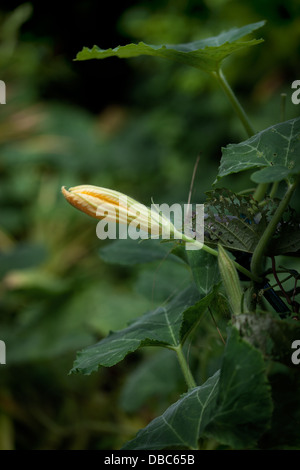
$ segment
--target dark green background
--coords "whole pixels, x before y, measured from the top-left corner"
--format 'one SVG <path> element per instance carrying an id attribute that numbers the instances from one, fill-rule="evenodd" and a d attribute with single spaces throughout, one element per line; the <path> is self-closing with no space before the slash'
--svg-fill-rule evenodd
<path id="1" fill-rule="evenodd" d="M 60 195 L 61 185 L 94 184 L 120 190 L 150 206 L 152 196 L 157 203 L 186 202 L 196 157 L 201 156 L 193 192 L 193 202 L 203 202 L 216 176 L 222 146 L 241 141 L 247 137 L 222 92 L 210 78 L 201 72 L 158 59 L 143 57 L 126 61 L 114 58 L 101 61 L 74 62 L 75 55 L 83 46 L 107 48 L 141 40 L 153 44 L 186 42 L 218 34 L 223 30 L 266 19 L 266 25 L 253 36 L 266 39 L 264 43 L 238 53 L 225 62 L 224 71 L 258 131 L 281 121 L 281 93 L 287 93 L 285 119 L 296 117 L 300 109 L 291 103 L 291 82 L 300 78 L 299 61 L 300 35 L 298 1 L 286 1 L 172 1 L 115 2 L 32 2 L 32 12 L 19 28 L 9 19 L 20 2 L 0 2 L 0 78 L 7 84 L 7 104 L 0 107 L 0 338 L 7 344 L 7 365 L 0 366 L 0 449 L 118 449 L 142 427 L 161 412 L 185 390 L 174 356 L 152 350 L 130 356 L 121 364 L 88 377 L 68 376 L 77 350 L 89 345 L 166 299 L 174 289 L 180 290 L 188 273 L 168 261 L 130 267 L 106 264 L 99 256 L 99 249 L 107 245 L 96 238 L 96 221 L 74 210 Z M 191 353 L 198 364 L 197 379 L 200 384 L 216 370 L 222 346 L 213 324 L 208 318 L 200 327 L 200 335 Z M 231 189 L 240 190 L 253 184 L 246 173 L 225 178 L 223 184 Z M 220 328 L 226 321 L 221 315 L 218 320 Z"/>

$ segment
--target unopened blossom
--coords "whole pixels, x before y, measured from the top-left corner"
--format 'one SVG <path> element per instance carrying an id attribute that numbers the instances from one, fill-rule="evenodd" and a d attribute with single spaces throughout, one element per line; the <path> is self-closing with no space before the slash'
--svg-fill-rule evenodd
<path id="1" fill-rule="evenodd" d="M 157 236 L 167 234 L 178 237 L 178 233 L 171 221 L 162 214 L 155 210 L 151 209 L 128 196 L 117 191 L 92 185 L 82 185 L 73 187 L 68 190 L 62 186 L 62 192 L 67 201 L 76 208 L 95 218 L 100 219 L 104 218 L 109 222 L 114 222 L 128 225 L 133 221 L 139 225 L 140 229 L 152 235 Z"/>

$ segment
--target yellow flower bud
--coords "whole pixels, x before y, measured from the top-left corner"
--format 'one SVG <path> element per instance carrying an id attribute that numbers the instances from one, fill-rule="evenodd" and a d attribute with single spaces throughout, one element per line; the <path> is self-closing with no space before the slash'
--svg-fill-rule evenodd
<path id="1" fill-rule="evenodd" d="M 82 185 L 73 187 L 68 190 L 62 186 L 62 192 L 67 201 L 76 208 L 95 218 L 100 219 L 104 218 L 108 221 L 129 225 L 133 221 L 139 225 L 140 229 L 152 235 L 157 236 L 166 234 L 171 236 L 178 233 L 171 221 L 162 214 L 154 210 L 149 208 L 124 194 L 110 189 L 89 185 Z"/>

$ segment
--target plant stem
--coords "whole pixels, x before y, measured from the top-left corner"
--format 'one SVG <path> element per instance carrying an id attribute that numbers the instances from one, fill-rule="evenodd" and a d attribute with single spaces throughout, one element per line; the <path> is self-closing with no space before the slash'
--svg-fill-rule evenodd
<path id="1" fill-rule="evenodd" d="M 282 122 L 285 121 L 286 107 L 286 100 L 287 94 L 285 93 L 281 93 L 281 104 L 280 117 Z"/>
<path id="2" fill-rule="evenodd" d="M 176 352 L 179 363 L 185 379 L 187 385 L 189 389 L 196 387 L 196 384 L 193 377 L 191 372 L 184 355 L 183 353 L 181 343 L 179 346 L 172 348 Z"/>
<path id="3" fill-rule="evenodd" d="M 216 257 L 219 255 L 218 251 L 204 244 L 203 244 L 196 240 L 185 236 L 184 234 L 181 234 L 182 239 L 188 243 L 192 243 L 196 246 L 198 245 L 200 250 L 201 249 L 202 249 Z M 254 276 L 251 272 L 235 261 L 233 259 L 233 263 L 237 270 L 244 274 L 245 275 L 250 279 L 258 282 L 263 280 L 259 277 Z"/>
<path id="4" fill-rule="evenodd" d="M 253 195 L 253 198 L 258 202 L 260 202 L 264 197 L 267 191 L 269 184 L 267 183 L 259 183 Z"/>
<path id="5" fill-rule="evenodd" d="M 270 198 L 274 198 L 278 189 L 279 183 L 279 181 L 277 181 L 273 183 L 270 193 Z"/>
<path id="6" fill-rule="evenodd" d="M 237 98 L 234 92 L 227 81 L 221 69 L 220 68 L 217 72 L 213 72 L 213 76 L 217 79 L 218 83 L 219 83 L 229 99 L 236 113 L 244 127 L 248 137 L 254 136 L 255 131 L 248 117 L 241 104 Z M 261 201 L 267 191 L 268 185 L 264 183 L 259 183 L 255 191 L 253 196 L 256 201 Z"/>
<path id="7" fill-rule="evenodd" d="M 293 184 L 289 184 L 287 191 L 283 198 L 279 204 L 272 218 L 262 236 L 257 245 L 252 257 L 251 266 L 251 271 L 254 277 L 259 277 L 262 272 L 262 261 L 269 243 L 284 212 L 287 207 L 294 192 L 297 186 L 299 180 L 296 180 Z"/>
<path id="8" fill-rule="evenodd" d="M 217 72 L 213 72 L 214 77 L 216 78 L 219 83 L 229 99 L 235 111 L 243 125 L 249 138 L 256 133 L 255 132 L 250 122 L 248 117 L 229 84 L 226 79 L 221 69 L 220 68 Z"/>
<path id="9" fill-rule="evenodd" d="M 286 299 L 288 304 L 292 306 L 292 302 L 289 296 L 284 289 L 281 282 L 280 281 L 276 271 L 276 265 L 275 258 L 273 255 L 271 258 L 273 274 L 278 286 Z"/>

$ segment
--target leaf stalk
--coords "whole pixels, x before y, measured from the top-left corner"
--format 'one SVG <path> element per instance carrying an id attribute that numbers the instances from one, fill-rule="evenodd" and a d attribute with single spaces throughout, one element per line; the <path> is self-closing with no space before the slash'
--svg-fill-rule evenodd
<path id="1" fill-rule="evenodd" d="M 297 186 L 300 179 L 297 179 L 293 184 L 289 184 L 286 192 L 284 196 L 278 206 L 274 214 L 262 236 L 259 241 L 253 254 L 251 262 L 251 272 L 254 277 L 260 277 L 262 273 L 263 269 L 263 260 L 268 246 L 277 226 L 281 219 L 283 214 L 286 209 Z"/>
<path id="2" fill-rule="evenodd" d="M 177 355 L 178 361 L 184 376 L 188 389 L 192 389 L 192 388 L 196 387 L 196 384 L 183 352 L 181 344 L 179 344 L 179 346 L 172 348 L 176 353 Z"/>

